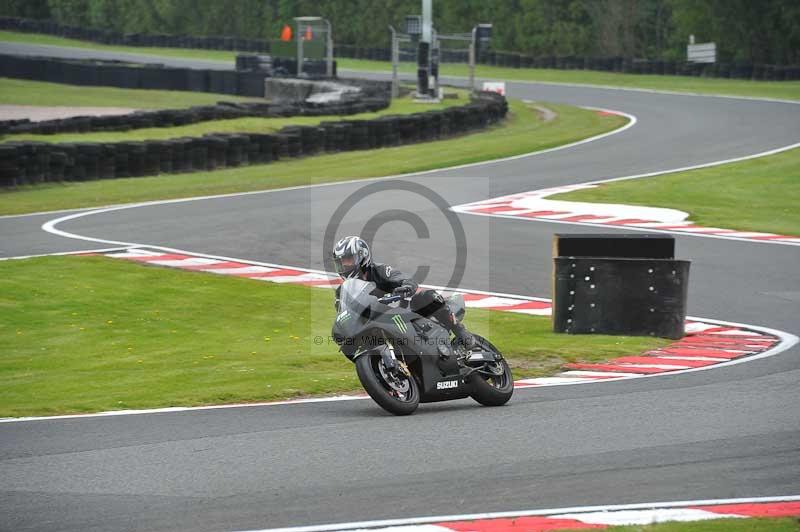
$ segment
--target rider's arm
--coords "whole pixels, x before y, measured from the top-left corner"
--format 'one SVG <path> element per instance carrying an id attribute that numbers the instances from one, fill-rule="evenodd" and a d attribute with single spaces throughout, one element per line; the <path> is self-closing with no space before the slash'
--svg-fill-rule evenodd
<path id="1" fill-rule="evenodd" d="M 404 287 L 410 296 L 414 294 L 419 286 L 412 278 L 408 277 L 401 272 L 387 265 L 376 265 L 376 273 L 379 279 L 376 279 L 376 286 L 381 289 L 389 293 L 393 292 L 396 288 Z"/>

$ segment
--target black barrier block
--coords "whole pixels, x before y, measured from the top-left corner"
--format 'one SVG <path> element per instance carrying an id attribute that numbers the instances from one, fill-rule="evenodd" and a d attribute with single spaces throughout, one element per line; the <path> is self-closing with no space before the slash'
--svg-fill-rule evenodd
<path id="1" fill-rule="evenodd" d="M 689 273 L 689 262 L 669 259 L 629 259 L 582 257 L 555 257 L 555 293 L 553 313 L 553 326 L 555 332 L 578 334 L 588 333 L 651 336 L 678 339 L 684 336 Z"/>
<path id="2" fill-rule="evenodd" d="M 68 158 L 64 152 L 60 151 L 55 151 L 50 154 L 50 160 L 48 176 L 48 181 L 54 182 L 63 181 L 65 177 L 65 170 L 67 166 Z"/>
<path id="3" fill-rule="evenodd" d="M 191 143 L 191 150 L 192 166 L 195 171 L 199 171 L 207 169 L 208 159 L 208 142 L 203 138 L 194 138 Z"/>
<path id="4" fill-rule="evenodd" d="M 137 75 L 130 73 L 131 69 L 127 67 L 110 65 L 105 67 L 103 76 L 105 84 L 116 87 L 134 89 L 139 88 L 139 78 Z"/>
<path id="5" fill-rule="evenodd" d="M 192 138 L 180 138 L 172 140 L 173 156 L 173 172 L 192 172 L 194 169 L 192 153 Z"/>
<path id="6" fill-rule="evenodd" d="M 254 136 L 258 139 L 260 156 L 260 162 L 264 164 L 271 162 L 273 157 L 273 144 L 274 140 L 272 135 L 266 134 L 258 134 L 250 136 L 252 137 Z"/>
<path id="7" fill-rule="evenodd" d="M 77 158 L 82 159 L 83 166 L 85 169 L 87 180 L 94 180 L 99 178 L 99 157 L 101 152 L 101 148 L 99 144 L 91 143 L 82 143 L 76 145 L 78 149 Z"/>
<path id="8" fill-rule="evenodd" d="M 18 146 L 11 144 L 0 144 L 0 186 L 6 187 L 18 184 L 18 177 L 20 172 L 19 165 L 19 161 Z"/>
<path id="9" fill-rule="evenodd" d="M 223 137 L 210 135 L 205 137 L 208 148 L 207 166 L 209 169 L 222 168 L 227 167 L 227 159 L 226 155 L 227 151 L 227 140 Z"/>
<path id="10" fill-rule="evenodd" d="M 150 141 L 146 143 L 145 163 L 143 173 L 148 176 L 159 175 L 161 164 L 161 147 L 159 142 Z"/>
<path id="11" fill-rule="evenodd" d="M 236 72 L 236 82 L 237 94 L 242 96 L 257 97 L 264 97 L 265 93 L 265 74 L 258 72 Z"/>
<path id="12" fill-rule="evenodd" d="M 213 71 L 209 71 L 207 76 L 209 92 L 222 94 L 224 89 L 224 77 L 222 71 L 211 70 Z"/>
<path id="13" fill-rule="evenodd" d="M 553 257 L 595 257 L 673 259 L 675 255 L 675 238 L 669 235 L 647 234 L 557 234 L 554 238 Z"/>
<path id="14" fill-rule="evenodd" d="M 204 70 L 184 69 L 184 71 L 186 78 L 185 84 L 186 90 L 196 92 L 209 92 L 209 71 Z"/>
<path id="15" fill-rule="evenodd" d="M 228 167 L 237 167 L 242 166 L 245 155 L 244 146 L 246 141 L 239 135 L 226 135 L 225 137 L 227 141 L 226 162 Z"/>
<path id="16" fill-rule="evenodd" d="M 234 71 L 222 71 L 222 94 L 237 95 L 238 93 L 238 82 L 237 73 Z"/>
<path id="17" fill-rule="evenodd" d="M 145 66 L 137 69 L 140 75 L 139 82 L 139 88 L 151 90 L 171 90 L 174 81 L 170 79 L 171 69 L 169 70 L 157 67 Z"/>
<path id="18" fill-rule="evenodd" d="M 115 144 L 114 157 L 115 177 L 130 177 L 129 162 L 129 149 L 127 144 L 123 143 Z"/>
<path id="19" fill-rule="evenodd" d="M 159 157 L 159 173 L 164 174 L 173 173 L 172 158 L 172 147 L 170 141 L 157 141 L 152 144 L 156 144 Z"/>
<path id="20" fill-rule="evenodd" d="M 127 145 L 128 157 L 128 175 L 131 177 L 140 177 L 145 175 L 146 159 L 146 144 L 141 142 L 131 142 L 129 143 L 124 143 Z"/>

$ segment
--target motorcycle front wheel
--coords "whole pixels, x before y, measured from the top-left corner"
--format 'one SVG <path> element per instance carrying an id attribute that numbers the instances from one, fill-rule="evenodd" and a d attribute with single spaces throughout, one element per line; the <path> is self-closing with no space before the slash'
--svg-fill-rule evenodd
<path id="1" fill-rule="evenodd" d="M 357 374 L 362 385 L 372 399 L 385 410 L 395 415 L 410 415 L 418 408 L 420 397 L 419 388 L 414 378 L 397 371 L 396 375 L 387 374 L 386 369 L 381 367 L 383 363 L 380 356 L 365 354 L 358 357 L 355 362 Z"/>
<path id="2" fill-rule="evenodd" d="M 470 382 L 472 388 L 471 397 L 479 403 L 485 406 L 501 406 L 508 402 L 513 394 L 514 386 L 511 370 L 505 359 L 501 358 L 498 362 L 487 363 L 480 369 L 471 375 Z M 501 355 L 498 349 L 485 338 L 475 335 L 475 337 L 482 349 Z"/>

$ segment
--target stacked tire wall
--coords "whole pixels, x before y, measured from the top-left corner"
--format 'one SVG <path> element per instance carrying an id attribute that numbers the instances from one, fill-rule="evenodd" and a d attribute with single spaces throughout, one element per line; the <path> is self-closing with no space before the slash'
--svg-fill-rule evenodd
<path id="1" fill-rule="evenodd" d="M 85 86 L 107 86 L 130 89 L 167 90 L 215 93 L 249 97 L 264 97 L 264 81 L 269 75 L 257 72 L 203 69 L 173 68 L 158 64 L 138 64 L 119 61 L 73 60 L 57 58 L 0 54 L 0 77 L 4 77 Z"/>
<path id="2" fill-rule="evenodd" d="M 720 63 L 704 64 L 674 61 L 622 58 L 624 57 L 553 56 L 533 57 L 522 54 L 498 51 L 479 54 L 478 63 L 511 68 L 543 68 L 577 70 L 590 70 L 642 74 L 679 75 L 777 81 L 800 79 L 800 65 L 782 65 L 739 63 Z M 272 41 L 256 39 L 243 39 L 232 37 L 205 37 L 170 35 L 124 34 L 96 29 L 71 27 L 44 20 L 23 19 L 14 17 L 0 17 L 0 30 L 46 34 L 112 45 L 187 48 L 267 53 L 272 51 Z M 385 61 L 389 61 L 391 57 L 390 48 L 368 48 L 337 43 L 335 50 L 337 57 Z M 466 53 L 444 50 L 441 62 L 467 63 Z"/>
<path id="3" fill-rule="evenodd" d="M 485 128 L 500 121 L 507 115 L 508 107 L 505 98 L 494 93 L 483 92 L 478 94 L 465 106 L 408 115 L 386 116 L 372 120 L 328 121 L 315 126 L 287 126 L 275 134 L 248 133 L 244 134 L 213 134 L 197 137 L 154 141 L 105 143 L 72 143 L 14 142 L 0 143 L 0 187 L 8 187 L 46 183 L 137 177 L 216 170 L 251 165 L 267 164 L 275 161 L 321 154 L 389 147 L 447 138 Z"/>

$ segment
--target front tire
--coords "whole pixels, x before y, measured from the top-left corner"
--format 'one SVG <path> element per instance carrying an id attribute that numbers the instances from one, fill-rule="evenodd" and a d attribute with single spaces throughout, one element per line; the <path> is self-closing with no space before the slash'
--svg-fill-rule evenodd
<path id="1" fill-rule="evenodd" d="M 406 377 L 408 384 L 408 391 L 403 398 L 396 395 L 390 385 L 383 379 L 378 365 L 382 363 L 380 356 L 365 354 L 358 357 L 355 362 L 357 374 L 362 385 L 372 399 L 385 410 L 395 415 L 410 415 L 416 410 L 419 404 L 420 396 L 419 389 L 415 379 L 411 376 Z"/>
<path id="2" fill-rule="evenodd" d="M 485 406 L 501 406 L 507 403 L 513 394 L 514 386 L 513 379 L 510 368 L 505 359 L 501 358 L 500 360 L 491 364 L 485 364 L 483 370 L 477 371 L 470 376 L 470 383 L 472 387 L 471 397 L 479 403 Z M 498 349 L 485 338 L 475 335 L 476 340 L 484 350 L 495 353 L 502 356 Z"/>

